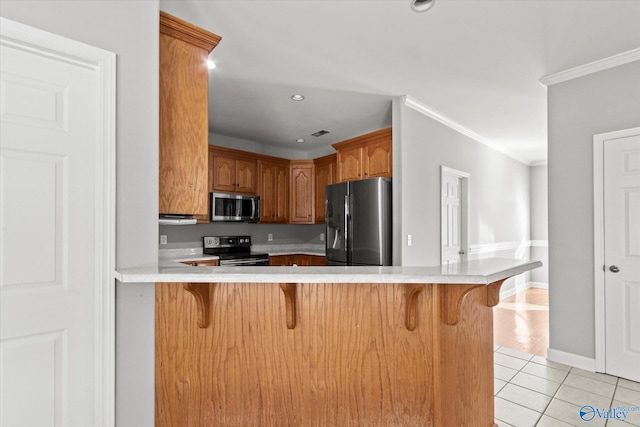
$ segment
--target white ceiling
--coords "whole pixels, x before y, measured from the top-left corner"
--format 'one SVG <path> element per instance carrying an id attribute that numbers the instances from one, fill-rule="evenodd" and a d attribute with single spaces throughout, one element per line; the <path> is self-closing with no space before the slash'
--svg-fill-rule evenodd
<path id="1" fill-rule="evenodd" d="M 222 36 L 222 41 L 210 56 L 218 66 L 210 75 L 210 128 L 212 132 L 303 151 L 313 151 L 317 145 L 333 143 L 391 124 L 390 99 L 406 94 L 525 163 L 532 164 L 546 161 L 546 89 L 539 81 L 541 77 L 640 47 L 640 0 L 437 0 L 430 12 L 416 13 L 410 9 L 409 0 L 252 0 L 160 0 L 161 9 Z M 289 97 L 296 92 L 305 95 L 305 101 L 295 103 Z M 331 130 L 330 134 L 317 138 L 309 135 L 320 129 Z M 303 138 L 308 142 L 296 143 L 296 138 Z"/>

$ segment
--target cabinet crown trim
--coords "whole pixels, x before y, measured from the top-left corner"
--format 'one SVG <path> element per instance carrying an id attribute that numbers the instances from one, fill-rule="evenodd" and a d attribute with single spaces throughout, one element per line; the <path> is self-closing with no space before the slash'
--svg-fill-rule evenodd
<path id="1" fill-rule="evenodd" d="M 221 37 L 181 19 L 160 10 L 160 33 L 166 34 L 183 41 L 204 49 L 208 52 L 212 51 L 220 41 Z"/>

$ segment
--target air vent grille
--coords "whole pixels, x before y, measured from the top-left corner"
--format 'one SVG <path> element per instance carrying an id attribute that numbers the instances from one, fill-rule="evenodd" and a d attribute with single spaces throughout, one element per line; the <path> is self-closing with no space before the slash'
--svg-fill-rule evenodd
<path id="1" fill-rule="evenodd" d="M 316 132 L 311 134 L 311 136 L 318 137 L 327 134 L 331 132 L 327 130 L 320 130 Z"/>

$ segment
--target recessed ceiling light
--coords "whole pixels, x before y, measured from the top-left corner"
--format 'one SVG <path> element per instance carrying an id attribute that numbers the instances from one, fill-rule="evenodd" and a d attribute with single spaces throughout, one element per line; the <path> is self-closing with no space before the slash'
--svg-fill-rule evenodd
<path id="1" fill-rule="evenodd" d="M 216 68 L 216 64 L 211 60 L 207 60 L 207 66 L 209 70 L 215 69 Z"/>
<path id="2" fill-rule="evenodd" d="M 305 141 L 305 139 L 301 138 L 299 138 L 295 141 L 298 143 L 304 143 Z"/>
<path id="3" fill-rule="evenodd" d="M 424 12 L 430 9 L 434 6 L 435 0 L 411 0 L 411 8 L 416 12 Z"/>
<path id="4" fill-rule="evenodd" d="M 295 94 L 291 96 L 291 99 L 295 101 L 301 101 L 305 99 L 305 97 L 303 95 L 299 94 Z"/>

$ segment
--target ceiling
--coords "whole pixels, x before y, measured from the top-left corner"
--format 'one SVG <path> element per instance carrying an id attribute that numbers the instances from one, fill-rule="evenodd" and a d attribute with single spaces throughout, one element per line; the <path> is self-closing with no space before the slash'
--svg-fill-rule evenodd
<path id="1" fill-rule="evenodd" d="M 539 81 L 541 77 L 640 47 L 640 0 L 438 0 L 432 9 L 423 13 L 412 12 L 409 0 L 252 0 L 160 0 L 160 9 L 222 36 L 222 41 L 209 57 L 218 65 L 210 74 L 210 131 L 268 145 L 308 152 L 391 124 L 391 99 L 405 94 L 524 163 L 534 164 L 546 161 L 547 130 L 546 117 L 546 88 Z M 290 96 L 297 93 L 305 95 L 305 101 L 291 101 Z M 319 137 L 309 135 L 321 129 L 330 130 L 329 134 Z"/>

